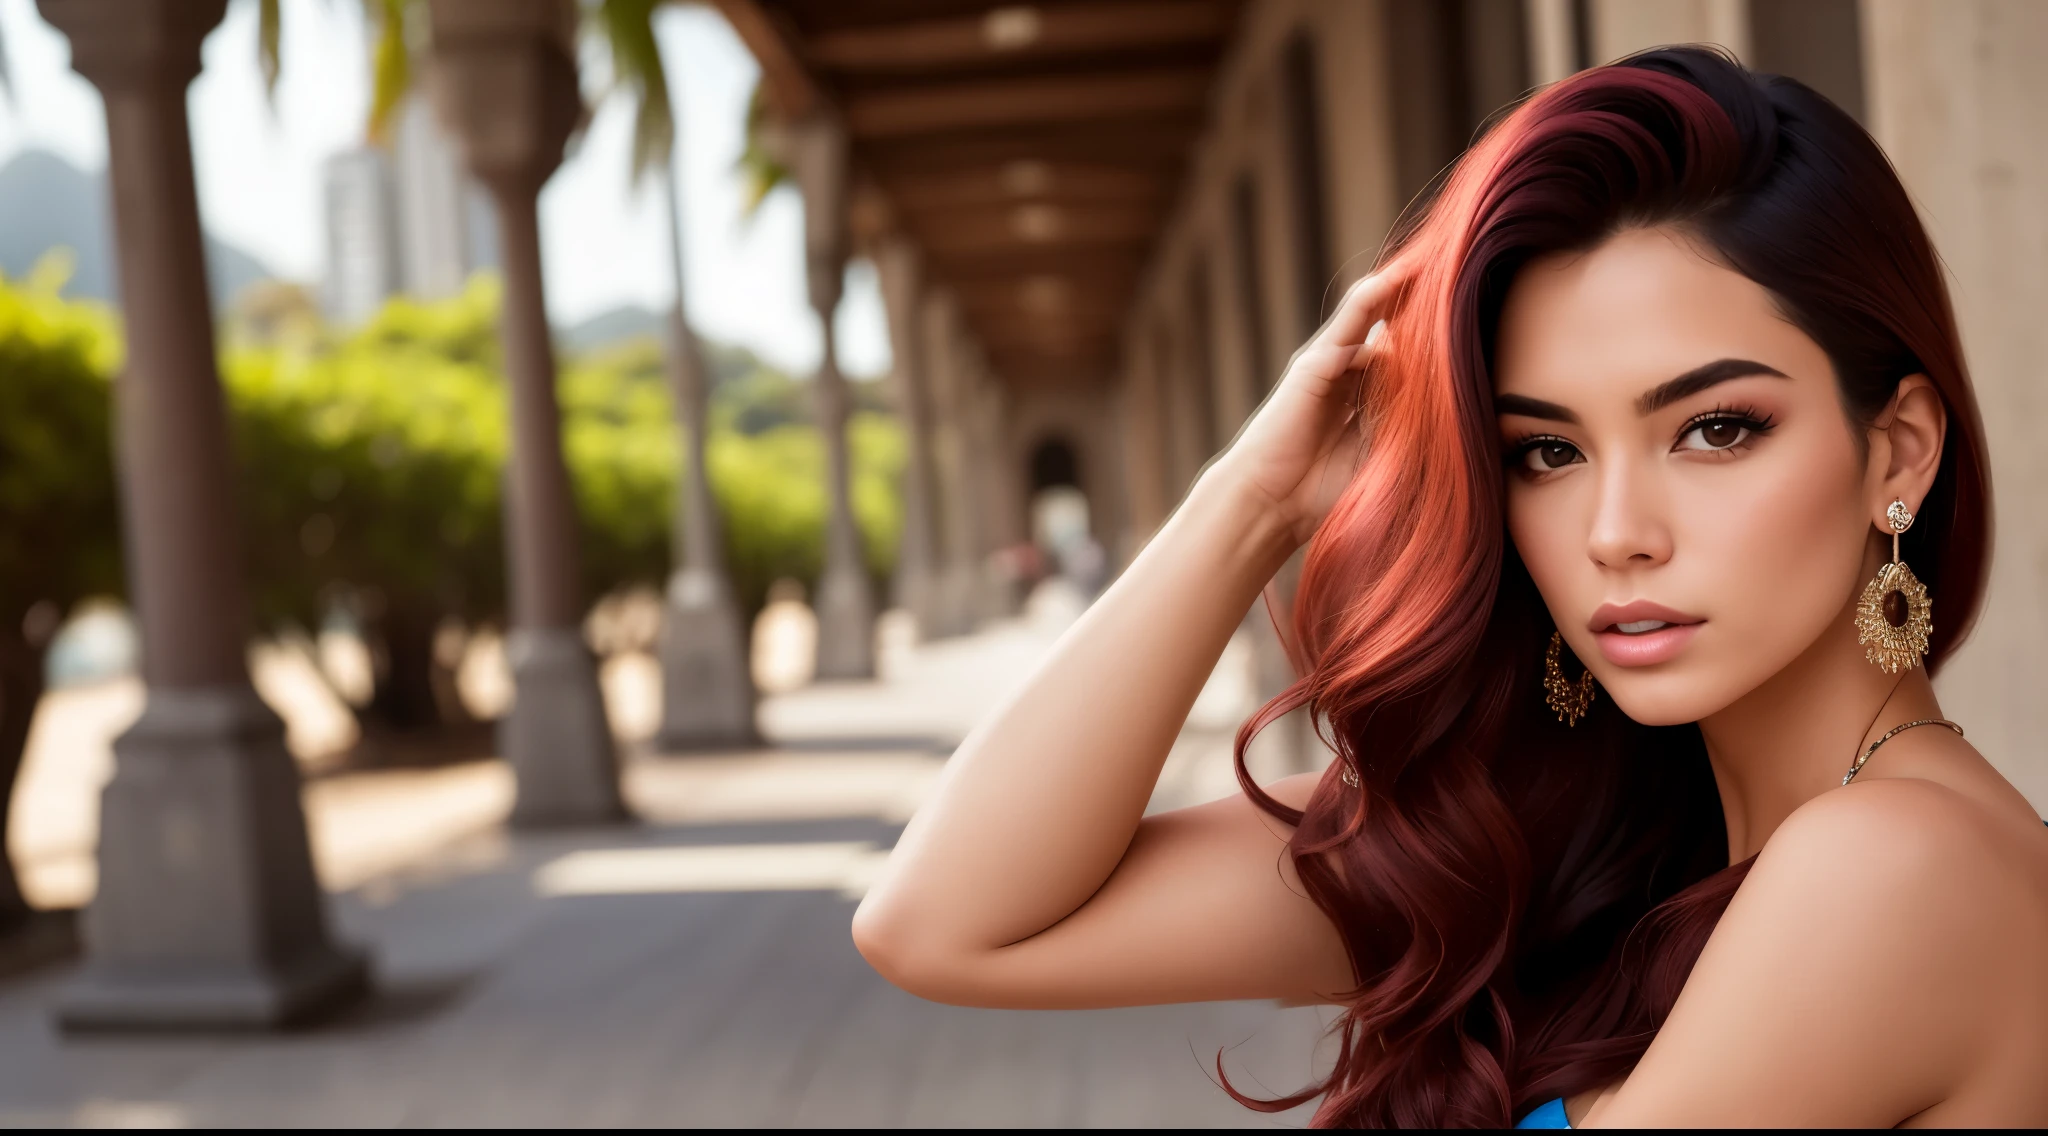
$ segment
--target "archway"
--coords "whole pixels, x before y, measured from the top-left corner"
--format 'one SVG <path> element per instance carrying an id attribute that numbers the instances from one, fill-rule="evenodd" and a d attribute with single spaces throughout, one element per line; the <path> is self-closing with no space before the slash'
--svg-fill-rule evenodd
<path id="1" fill-rule="evenodd" d="M 1107 563 L 1105 552 L 1092 533 L 1090 502 L 1084 490 L 1077 450 L 1066 437 L 1055 435 L 1042 438 L 1028 451 L 1027 476 L 1032 539 L 1042 559 L 1041 578 L 1062 577 L 1086 598 L 1091 598 L 1102 585 Z"/>

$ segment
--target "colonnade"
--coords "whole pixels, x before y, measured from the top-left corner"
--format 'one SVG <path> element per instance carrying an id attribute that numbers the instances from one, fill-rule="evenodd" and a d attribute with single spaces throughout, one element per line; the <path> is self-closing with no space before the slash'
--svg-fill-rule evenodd
<path id="1" fill-rule="evenodd" d="M 1218 74 L 1210 121 L 1125 322 L 1121 369 L 1106 382 L 1038 392 L 998 382 L 956 302 L 901 233 L 868 242 L 888 306 L 896 398 L 909 447 L 895 599 L 930 636 L 962 633 L 1015 603 L 991 557 L 1028 538 L 1023 463 L 1038 431 L 1061 430 L 1078 444 L 1105 545 L 1127 561 L 1258 403 L 1337 293 L 1364 272 L 1403 204 L 1457 148 L 1487 99 L 1651 43 L 1709 39 L 1813 82 L 1864 117 L 1896 162 L 1946 257 L 1992 445 L 2000 543 L 1986 617 L 1939 687 L 1974 739 L 2038 802 L 2048 801 L 2048 766 L 2031 753 L 2048 720 L 2036 690 L 2048 661 L 2048 518 L 2035 503 L 2048 488 L 2048 403 L 2037 395 L 2048 278 L 2048 74 L 2031 61 L 2048 21 L 2033 0 L 1812 0 L 1802 25 L 1760 0 L 1460 0 L 1487 34 L 1447 39 L 1435 0 L 1254 0 Z M 254 693 L 243 661 L 249 623 L 234 529 L 225 430 L 183 98 L 226 0 L 38 0 L 44 17 L 71 39 L 74 67 L 103 93 L 128 358 L 116 394 L 128 574 L 142 636 L 143 716 L 116 744 L 116 772 L 104 795 L 99 891 L 86 921 L 87 963 L 62 1007 L 77 1025 L 266 1025 L 292 1019 L 363 987 L 365 961 L 327 928 L 282 725 Z M 512 461 L 507 497 L 515 703 L 502 742 L 519 778 L 519 823 L 592 823 L 623 816 L 609 726 L 580 628 L 582 594 L 542 293 L 535 202 L 577 117 L 573 4 L 428 0 L 440 110 L 497 205 L 507 291 L 502 329 L 512 409 Z M 875 606 L 852 508 L 845 397 L 832 330 L 851 240 L 845 134 L 823 111 L 781 128 L 778 144 L 806 199 L 806 278 L 825 344 L 815 389 L 828 452 L 830 519 L 819 610 L 821 678 L 873 675 Z M 752 695 L 703 468 L 704 376 L 685 325 L 675 328 L 678 411 L 690 443 L 663 655 L 670 671 L 663 736 L 681 745 L 752 737 Z M 1290 672 L 1261 610 L 1251 612 L 1264 694 L 1276 692 Z M 1285 763 L 1313 764 L 1299 724 L 1279 736 Z M 1431 89 L 1397 81 L 1434 57 Z"/>
<path id="2" fill-rule="evenodd" d="M 880 238 L 872 254 L 887 308 L 894 366 L 890 378 L 908 446 L 904 492 L 904 531 L 898 551 L 896 603 L 917 618 L 920 634 L 928 638 L 967 634 L 984 620 L 1009 613 L 1014 601 L 991 568 L 991 556 L 1021 538 L 1024 500 L 1014 489 L 1015 447 L 1002 428 L 1007 395 L 992 374 L 952 295 L 931 280 L 913 243 L 898 233 Z"/>
<path id="3" fill-rule="evenodd" d="M 86 921 L 87 964 L 63 1001 L 62 1019 L 76 1026 L 262 1026 L 288 1022 L 364 988 L 366 959 L 330 934 L 310 858 L 297 776 L 279 720 L 254 692 L 245 664 L 249 619 L 236 536 L 225 422 L 184 101 L 205 37 L 222 19 L 226 0 L 40 0 L 41 14 L 71 40 L 73 66 L 105 96 L 115 232 L 129 351 L 115 398 L 128 571 L 141 634 L 145 711 L 116 742 L 116 773 L 103 798 L 98 891 Z M 576 68 L 577 7 L 568 0 L 511 6 L 490 0 L 428 0 L 433 88 L 438 113 L 496 206 L 505 288 L 501 332 L 511 413 L 506 503 L 510 614 L 508 653 L 516 694 L 499 741 L 518 778 L 515 824 L 601 824 L 625 817 L 611 730 L 582 626 L 576 511 L 561 447 L 555 364 L 543 296 L 536 202 L 581 114 Z M 992 519 L 987 456 L 1000 452 L 1001 395 L 954 308 L 917 279 L 914 253 L 876 254 L 899 308 L 891 322 L 913 454 L 902 592 L 934 633 L 964 631 L 995 610 L 984 569 L 994 541 L 1014 539 L 1016 526 Z M 661 740 L 679 747 L 753 740 L 753 693 L 704 466 L 705 373 L 677 298 L 671 350 L 678 415 L 687 440 L 663 653 L 669 672 Z M 874 604 L 851 502 L 845 390 L 832 333 L 848 253 L 845 139 L 837 125 L 821 114 L 784 127 L 780 142 L 807 202 L 806 272 L 825 345 L 816 383 L 831 502 L 820 608 L 820 677 L 863 678 L 874 675 Z"/>

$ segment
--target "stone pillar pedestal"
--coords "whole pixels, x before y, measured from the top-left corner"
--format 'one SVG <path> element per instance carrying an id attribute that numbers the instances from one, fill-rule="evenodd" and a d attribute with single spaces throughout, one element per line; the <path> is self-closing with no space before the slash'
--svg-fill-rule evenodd
<path id="1" fill-rule="evenodd" d="M 118 273 L 128 344 L 126 369 L 116 389 L 116 436 L 130 587 L 140 625 L 146 700 L 141 718 L 115 742 L 116 772 L 102 794 L 98 890 L 85 919 L 86 965 L 58 1004 L 62 1025 L 89 1028 L 267 1027 L 302 1018 L 364 988 L 364 957 L 336 945 L 329 934 L 307 842 L 296 767 L 285 747 L 282 723 L 257 697 L 246 673 L 247 616 L 238 549 L 224 405 L 218 377 L 186 116 L 186 87 L 200 70 L 200 42 L 222 17 L 225 0 L 41 0 L 40 11 L 71 41 L 73 66 L 104 95 Z"/>
<path id="2" fill-rule="evenodd" d="M 511 820 L 522 827 L 553 827 L 603 823 L 624 819 L 609 726 L 591 652 L 578 627 L 514 627 L 506 638 L 506 652 L 516 687 L 513 711 L 498 723 L 498 742 L 517 777 L 517 796 Z"/>
<path id="3" fill-rule="evenodd" d="M 99 889 L 86 917 L 87 967 L 62 998 L 59 1020 L 70 1028 L 248 1028 L 294 1023 L 364 989 L 367 972 L 363 956 L 334 946 L 326 931 L 321 893 L 314 879 L 295 766 L 285 747 L 281 720 L 244 684 L 182 689 L 151 689 L 142 717 L 115 742 L 116 775 L 103 792 Z"/>
<path id="4" fill-rule="evenodd" d="M 760 741 L 755 719 L 756 691 L 751 678 L 747 637 L 736 599 L 723 573 L 685 566 L 669 577 L 659 651 L 663 676 L 663 715 L 656 739 L 657 749 L 674 751 L 748 747 Z"/>
<path id="5" fill-rule="evenodd" d="M 676 568 L 668 580 L 659 651 L 663 675 L 662 718 L 656 737 L 656 748 L 673 751 L 745 747 L 760 742 L 755 715 L 757 694 L 751 675 L 749 640 L 726 566 L 721 518 L 707 475 L 708 378 L 698 342 L 687 322 L 682 251 L 683 213 L 673 167 L 662 173 L 670 209 L 675 302 L 671 313 L 669 366 L 678 422 L 685 442 L 675 521 Z"/>
<path id="6" fill-rule="evenodd" d="M 505 289 L 500 328 L 511 407 L 512 442 L 506 505 L 512 612 L 508 651 L 515 687 L 514 706 L 500 728 L 500 743 L 520 786 L 512 820 L 521 826 L 601 823 L 623 818 L 615 754 L 592 654 L 582 638 L 577 516 L 561 446 L 555 364 L 544 302 L 536 210 L 538 191 L 562 160 L 563 147 L 582 112 L 573 55 L 578 12 L 572 0 L 429 0 L 434 94 L 442 119 L 460 144 L 469 169 L 489 188 L 496 206 Z"/>

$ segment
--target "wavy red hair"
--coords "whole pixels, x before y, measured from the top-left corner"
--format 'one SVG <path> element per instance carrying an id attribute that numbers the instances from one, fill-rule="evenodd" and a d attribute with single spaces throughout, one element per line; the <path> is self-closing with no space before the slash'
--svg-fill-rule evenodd
<path id="1" fill-rule="evenodd" d="M 1321 1096 L 1319 1126 L 1502 1127 L 1541 1101 L 1609 1084 L 1632 1069 L 1670 1009 L 1748 864 L 1729 865 L 1719 803 L 1697 727 L 1641 727 L 1605 702 L 1569 733 L 1544 708 L 1537 671 L 1550 623 L 1504 531 L 1504 478 L 1489 378 L 1494 324 L 1516 272 L 1536 255 L 1590 247 L 1629 225 L 1679 225 L 1772 296 L 1829 353 L 1851 421 L 1868 424 L 1906 374 L 1926 373 L 1948 403 L 1949 432 L 1941 469 L 1904 548 L 1943 611 L 1928 664 L 1936 669 L 1969 629 L 1982 593 L 1989 555 L 1989 494 L 1982 431 L 1936 255 L 1897 177 L 1874 142 L 1848 115 L 1794 80 L 1754 74 L 1707 48 L 1667 48 L 1587 71 L 1542 90 L 1506 115 L 1453 167 L 1388 248 L 1413 274 L 1388 324 L 1388 349 L 1360 383 L 1365 454 L 1348 488 L 1308 547 L 1291 625 L 1304 676 L 1239 732 L 1238 772 L 1248 796 L 1297 828 L 1290 848 L 1306 889 L 1340 931 L 1359 980 L 1337 1025 L 1338 1060 L 1327 1081 L 1289 1099 L 1244 1102 L 1270 1111 Z M 1301 812 L 1263 793 L 1244 770 L 1245 745 L 1266 723 L 1305 706 L 1337 757 Z"/>

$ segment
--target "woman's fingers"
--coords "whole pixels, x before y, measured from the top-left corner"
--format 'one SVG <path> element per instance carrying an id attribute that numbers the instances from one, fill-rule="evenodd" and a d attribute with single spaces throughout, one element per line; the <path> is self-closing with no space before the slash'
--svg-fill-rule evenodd
<path id="1" fill-rule="evenodd" d="M 1348 289 L 1332 316 L 1315 337 L 1315 341 L 1354 344 L 1360 343 L 1373 323 L 1379 320 L 1410 274 L 1406 261 L 1397 261 L 1390 266 L 1363 278 Z"/>
<path id="2" fill-rule="evenodd" d="M 1376 319 L 1365 332 L 1361 343 L 1357 336 L 1349 341 L 1317 341 L 1303 347 L 1290 367 L 1290 371 L 1327 384 L 1347 372 L 1363 369 L 1381 350 L 1386 330 L 1385 319 Z"/>
<path id="3" fill-rule="evenodd" d="M 1368 330 L 1363 342 L 1357 346 L 1348 365 L 1349 369 L 1362 370 L 1379 351 L 1387 330 L 1387 324 L 1383 318 L 1374 322 Z"/>

